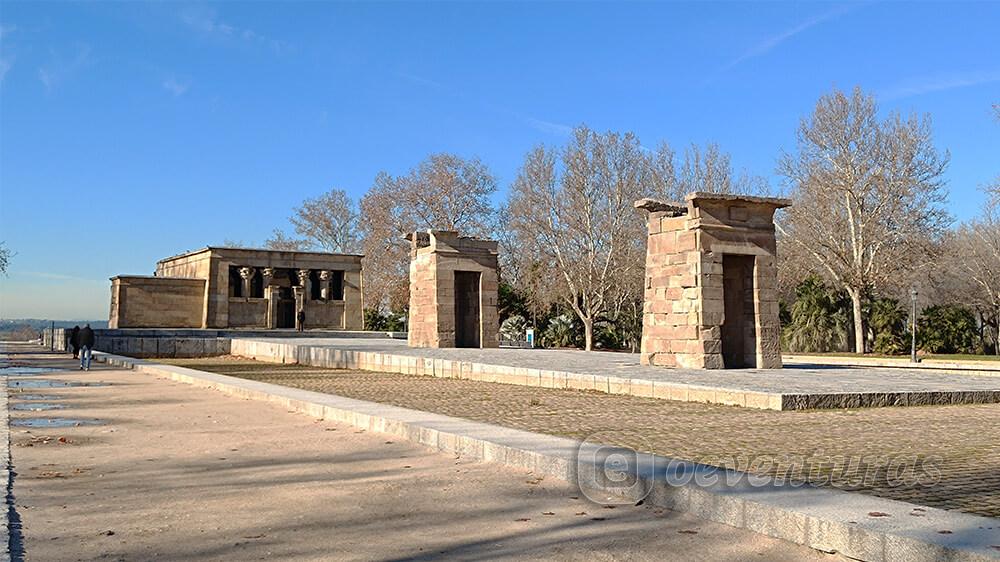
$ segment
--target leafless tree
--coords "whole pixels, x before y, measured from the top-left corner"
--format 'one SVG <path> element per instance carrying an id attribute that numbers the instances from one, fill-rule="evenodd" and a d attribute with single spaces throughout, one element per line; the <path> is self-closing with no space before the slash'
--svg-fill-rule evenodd
<path id="1" fill-rule="evenodd" d="M 765 194 L 769 191 L 765 180 L 744 170 L 737 173 L 732 166 L 730 155 L 722 150 L 717 143 L 708 143 L 703 148 L 693 143 L 685 149 L 683 158 L 678 159 L 674 150 L 665 142 L 661 142 L 651 157 L 653 169 L 655 190 L 647 195 L 671 201 L 682 202 L 687 194 L 696 191 L 719 193 Z"/>
<path id="2" fill-rule="evenodd" d="M 515 233 L 519 250 L 532 260 L 530 268 L 542 287 L 550 291 L 575 312 L 584 327 L 586 350 L 593 349 L 594 323 L 628 293 L 640 290 L 644 264 L 644 220 L 633 208 L 634 201 L 654 191 L 655 173 L 652 159 L 646 155 L 633 134 L 597 133 L 583 126 L 575 129 L 571 141 L 559 153 L 541 146 L 530 151 L 512 187 L 508 204 L 508 227 Z"/>
<path id="3" fill-rule="evenodd" d="M 285 251 L 306 251 L 312 248 L 309 241 L 288 237 L 284 232 L 279 229 L 274 229 L 271 237 L 266 240 L 264 244 L 266 248 Z"/>
<path id="4" fill-rule="evenodd" d="M 798 152 L 782 156 L 778 170 L 787 178 L 794 204 L 779 223 L 779 231 L 789 242 L 797 245 L 825 275 L 845 289 L 853 302 L 855 351 L 863 354 L 865 341 L 862 296 L 932 258 L 932 247 L 928 242 L 940 237 L 951 221 L 943 206 L 945 196 L 942 176 L 949 159 L 947 152 L 940 154 L 933 145 L 929 117 L 891 115 L 880 121 L 875 98 L 856 88 L 850 95 L 837 90 L 820 98 L 812 115 L 802 121 L 798 134 Z"/>
<path id="5" fill-rule="evenodd" d="M 693 191 L 733 192 L 746 193 L 766 190 L 764 181 L 745 173 L 735 174 L 729 156 L 712 143 L 702 149 L 692 144 L 681 157 L 664 141 L 654 151 L 643 147 L 632 133 L 598 133 L 584 126 L 576 128 L 568 145 L 556 150 L 539 145 L 527 154 L 502 212 L 503 244 L 515 250 L 504 257 L 507 278 L 529 295 L 535 306 L 541 309 L 556 301 L 573 310 L 584 327 L 585 347 L 592 350 L 595 324 L 608 322 L 624 335 L 626 345 L 637 345 L 642 309 L 646 235 L 644 217 L 633 208 L 634 201 L 647 196 L 682 202 L 686 194 Z"/>
<path id="6" fill-rule="evenodd" d="M 947 237 L 941 267 L 948 272 L 946 282 L 951 290 L 957 293 L 955 300 L 978 311 L 983 322 L 996 330 L 1000 316 L 1000 201 L 992 196 L 986 203 L 980 216 L 961 225 Z M 1000 356 L 1000 345 L 996 352 Z"/>
<path id="7" fill-rule="evenodd" d="M 360 223 L 366 260 L 365 267 L 366 301 L 398 311 L 405 307 L 408 291 L 408 248 L 402 236 L 419 229 L 458 230 L 462 235 L 485 236 L 490 232 L 495 217 L 491 197 L 496 191 L 496 180 L 486 165 L 477 158 L 464 158 L 451 154 L 442 153 L 431 155 L 406 175 L 394 177 L 384 172 L 379 173 L 369 191 L 361 201 Z"/>
<path id="8" fill-rule="evenodd" d="M 9 267 L 11 258 L 12 258 L 13 254 L 9 248 L 7 247 L 5 242 L 0 242 L 0 274 L 6 274 Z"/>
<path id="9" fill-rule="evenodd" d="M 321 250 L 336 253 L 357 253 L 361 250 L 358 213 L 355 203 L 344 190 L 333 189 L 315 198 L 307 199 L 296 209 L 290 220 L 294 226 L 295 232 Z"/>

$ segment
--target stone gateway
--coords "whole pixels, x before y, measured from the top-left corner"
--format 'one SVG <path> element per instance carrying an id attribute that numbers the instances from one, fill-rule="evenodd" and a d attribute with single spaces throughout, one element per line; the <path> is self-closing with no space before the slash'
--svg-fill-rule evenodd
<path id="1" fill-rule="evenodd" d="M 299 311 L 303 312 L 305 329 L 363 330 L 361 255 L 217 247 L 208 247 L 158 261 L 155 276 L 117 276 L 113 277 L 109 328 L 217 328 L 295 329 L 299 327 Z"/>
<path id="2" fill-rule="evenodd" d="M 791 205 L 787 199 L 696 192 L 688 195 L 684 205 L 648 199 L 637 201 L 635 206 L 648 212 L 648 232 L 641 354 L 642 365 L 711 369 L 732 368 L 781 368 L 774 216 L 774 211 Z"/>
<path id="3" fill-rule="evenodd" d="M 459 236 L 455 231 L 429 230 L 406 235 L 411 244 L 408 342 L 411 347 L 449 348 L 454 347 L 479 348 L 495 348 L 499 346 L 498 334 L 499 318 L 497 309 L 498 293 L 498 242 Z"/>

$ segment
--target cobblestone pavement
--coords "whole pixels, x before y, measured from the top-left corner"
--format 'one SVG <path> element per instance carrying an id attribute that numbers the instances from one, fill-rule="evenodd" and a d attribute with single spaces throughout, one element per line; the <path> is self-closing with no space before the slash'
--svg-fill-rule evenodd
<path id="1" fill-rule="evenodd" d="M 558 370 L 583 374 L 696 385 L 724 389 L 789 394 L 810 394 L 854 392 L 899 392 L 1000 391 L 1000 378 L 931 372 L 925 369 L 877 368 L 802 364 L 783 369 L 742 369 L 738 371 L 651 367 L 639 365 L 639 354 L 606 352 L 585 353 L 575 350 L 526 349 L 410 348 L 405 340 L 376 338 L 249 338 L 257 341 L 408 356 L 425 357 L 546 370 Z"/>
<path id="2" fill-rule="evenodd" d="M 662 400 L 584 391 L 530 387 L 464 380 L 271 364 L 227 357 L 221 358 L 159 361 L 233 376 L 507 426 L 528 431 L 584 439 L 597 435 L 598 440 L 681 459 L 774 475 L 941 508 L 1000 518 L 1000 404 L 844 410 L 774 411 Z"/>

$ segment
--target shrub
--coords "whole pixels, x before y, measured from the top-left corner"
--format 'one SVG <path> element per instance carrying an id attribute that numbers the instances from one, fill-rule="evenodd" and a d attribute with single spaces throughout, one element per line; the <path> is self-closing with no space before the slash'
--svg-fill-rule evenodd
<path id="1" fill-rule="evenodd" d="M 919 348 L 931 353 L 977 353 L 976 344 L 978 335 L 975 317 L 972 311 L 967 308 L 955 305 L 936 305 L 924 309 L 918 321 L 917 337 Z"/>
<path id="2" fill-rule="evenodd" d="M 367 308 L 364 312 L 365 329 L 369 331 L 391 331 L 396 332 L 404 330 L 404 315 L 390 312 L 386 313 L 376 308 Z"/>
<path id="3" fill-rule="evenodd" d="M 500 335 L 502 340 L 511 341 L 523 341 L 526 337 L 526 331 L 528 327 L 528 323 L 524 317 L 519 315 L 515 315 L 509 317 L 502 322 L 500 326 Z"/>
<path id="4" fill-rule="evenodd" d="M 885 354 L 897 354 L 904 353 L 908 348 L 908 332 L 906 328 L 907 313 L 899 305 L 897 299 L 883 298 L 870 301 L 869 324 L 873 337 L 873 352 Z"/>
<path id="5" fill-rule="evenodd" d="M 796 287 L 796 300 L 791 309 L 791 321 L 783 330 L 784 347 L 789 351 L 802 352 L 817 352 L 840 351 L 848 348 L 851 319 L 849 308 L 842 294 L 832 291 L 817 276 L 810 276 Z"/>
<path id="6" fill-rule="evenodd" d="M 543 335 L 543 344 L 547 347 L 568 347 L 577 346 L 580 339 L 579 329 L 576 325 L 573 318 L 567 314 L 561 314 L 550 319 L 549 323 Z"/>

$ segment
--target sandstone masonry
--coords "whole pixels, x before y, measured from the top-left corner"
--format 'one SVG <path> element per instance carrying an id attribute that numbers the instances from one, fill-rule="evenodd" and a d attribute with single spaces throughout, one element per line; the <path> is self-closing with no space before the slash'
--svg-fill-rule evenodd
<path id="1" fill-rule="evenodd" d="M 306 329 L 359 330 L 363 328 L 361 255 L 218 247 L 207 248 L 164 259 L 157 263 L 156 274 L 152 276 L 117 276 L 113 277 L 109 328 L 217 328 L 291 329 L 298 327 L 298 311 L 304 311 Z"/>
<path id="2" fill-rule="evenodd" d="M 641 364 L 673 367 L 717 369 L 730 367 L 781 368 L 774 224 L 774 211 L 792 204 L 785 199 L 694 192 L 688 195 L 684 205 L 648 199 L 637 201 L 636 207 L 648 211 L 648 234 L 641 356 Z"/>
<path id="3" fill-rule="evenodd" d="M 409 320 L 408 342 L 411 347 L 455 347 L 494 348 L 499 346 L 498 334 L 499 320 L 497 309 L 498 292 L 497 251 L 498 245 L 496 241 L 462 237 L 453 231 L 429 230 L 408 235 L 411 245 Z"/>

